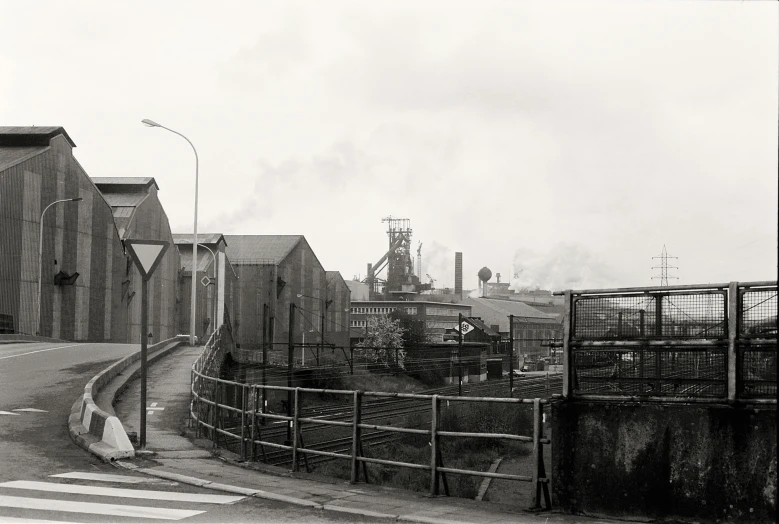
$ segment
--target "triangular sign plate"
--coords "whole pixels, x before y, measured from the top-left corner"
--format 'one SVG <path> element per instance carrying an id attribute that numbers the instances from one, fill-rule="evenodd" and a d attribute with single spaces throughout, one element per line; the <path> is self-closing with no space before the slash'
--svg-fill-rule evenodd
<path id="1" fill-rule="evenodd" d="M 148 280 L 162 259 L 169 245 L 168 241 L 151 240 L 129 239 L 125 241 L 125 245 L 136 265 L 144 280 Z"/>

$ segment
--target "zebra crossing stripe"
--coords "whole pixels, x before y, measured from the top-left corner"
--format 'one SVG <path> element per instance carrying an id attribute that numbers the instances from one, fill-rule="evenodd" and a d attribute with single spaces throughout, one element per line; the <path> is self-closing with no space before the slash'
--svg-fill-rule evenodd
<path id="1" fill-rule="evenodd" d="M 154 483 L 160 482 L 159 479 L 138 477 L 126 475 L 118 475 L 98 473 L 88 472 L 68 472 L 70 473 L 65 473 L 50 475 L 50 477 L 59 478 L 63 478 L 83 480 L 90 480 L 106 482 L 131 484 Z"/>
<path id="2" fill-rule="evenodd" d="M 232 496 L 145 490 L 93 486 L 74 484 L 65 484 L 49 482 L 27 481 L 11 481 L 0 484 L 0 488 L 10 488 L 72 494 L 104 496 L 140 499 L 145 499 L 184 502 L 220 504 L 227 504 L 243 500 L 244 496 Z"/>
<path id="3" fill-rule="evenodd" d="M 115 516 L 164 520 L 179 520 L 204 513 L 205 511 L 173 509 L 138 506 L 68 501 L 63 500 L 17 497 L 0 495 L 0 507 L 4 507 L 64 512 Z"/>

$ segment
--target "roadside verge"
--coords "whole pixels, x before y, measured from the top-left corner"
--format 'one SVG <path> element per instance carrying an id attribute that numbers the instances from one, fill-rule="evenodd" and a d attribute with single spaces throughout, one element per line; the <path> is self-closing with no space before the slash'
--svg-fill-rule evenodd
<path id="1" fill-rule="evenodd" d="M 139 361 L 141 356 L 140 350 L 109 366 L 90 380 L 84 388 L 84 393 L 74 402 L 68 422 L 70 435 L 76 444 L 107 462 L 122 458 L 131 458 L 135 456 L 135 451 L 119 419 L 99 407 L 94 400 L 99 391 L 130 366 Z M 177 336 L 149 347 L 148 363 L 150 364 L 166 355 L 181 344 L 189 340 L 189 336 Z M 124 377 L 124 385 L 140 372 L 137 370 L 129 376 Z M 109 398 L 109 405 L 114 399 Z"/>

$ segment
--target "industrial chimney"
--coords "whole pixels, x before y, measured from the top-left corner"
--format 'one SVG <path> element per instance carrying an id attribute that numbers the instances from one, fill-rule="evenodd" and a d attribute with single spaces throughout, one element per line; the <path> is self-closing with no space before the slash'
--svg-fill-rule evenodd
<path id="1" fill-rule="evenodd" d="M 455 252 L 455 293 L 457 296 L 462 297 L 462 252 Z"/>

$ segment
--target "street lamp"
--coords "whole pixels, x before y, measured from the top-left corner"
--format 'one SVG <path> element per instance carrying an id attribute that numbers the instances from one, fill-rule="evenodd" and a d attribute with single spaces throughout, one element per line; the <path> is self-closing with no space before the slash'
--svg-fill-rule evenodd
<path id="1" fill-rule="evenodd" d="M 214 251 L 210 248 L 204 244 L 200 243 L 196 245 L 207 249 L 212 255 L 213 259 L 214 275 L 214 282 L 215 288 L 214 294 L 213 319 L 212 323 L 213 331 L 215 331 L 217 327 L 216 323 L 217 321 L 217 282 L 217 260 Z"/>
<path id="2" fill-rule="evenodd" d="M 149 119 L 143 119 L 142 123 L 149 127 L 158 127 L 169 131 L 185 139 L 192 148 L 195 155 L 196 164 L 195 179 L 194 225 L 193 244 L 192 265 L 191 304 L 190 329 L 190 345 L 195 346 L 196 308 L 196 295 L 197 291 L 195 273 L 196 264 L 197 229 L 198 193 L 198 178 L 199 160 L 195 147 L 189 139 L 184 135 L 176 131 L 166 127 Z"/>
<path id="3" fill-rule="evenodd" d="M 47 210 L 56 204 L 64 202 L 74 202 L 83 201 L 82 197 L 76 197 L 78 198 L 73 198 L 57 200 L 46 206 L 41 214 L 40 221 L 39 244 L 39 257 L 38 266 L 39 270 L 38 287 L 38 294 L 37 292 L 38 299 L 36 325 L 36 334 L 40 336 L 41 334 L 41 327 L 40 323 L 42 294 L 42 259 L 43 237 L 44 216 Z"/>

